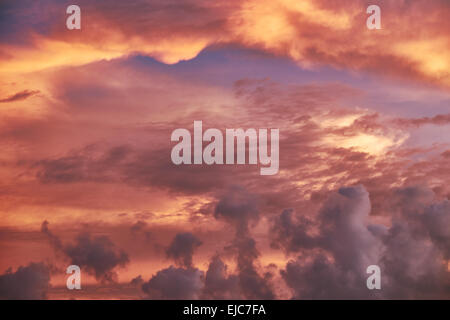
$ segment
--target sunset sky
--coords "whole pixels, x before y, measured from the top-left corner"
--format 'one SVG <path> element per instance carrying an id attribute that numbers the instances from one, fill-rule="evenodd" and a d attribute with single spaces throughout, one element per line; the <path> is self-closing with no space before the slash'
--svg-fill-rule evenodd
<path id="1" fill-rule="evenodd" d="M 409 299 L 450 298 L 450 0 L 149 0 L 112 1 L 0 0 L 0 255 L 0 299 Z M 258 165 L 174 165 L 171 160 L 171 132 L 180 127 L 192 132 L 194 119 L 203 121 L 203 128 L 279 129 L 279 173 L 271 176 L 261 176 Z M 66 268 L 73 263 L 81 266 L 82 290 L 66 289 Z M 66 8 L 73 3 L 81 7 L 81 30 L 66 29 Z M 369 30 L 366 25 L 368 5 L 381 6 L 381 30 Z M 380 265 L 382 290 L 367 290 L 368 265 Z"/>

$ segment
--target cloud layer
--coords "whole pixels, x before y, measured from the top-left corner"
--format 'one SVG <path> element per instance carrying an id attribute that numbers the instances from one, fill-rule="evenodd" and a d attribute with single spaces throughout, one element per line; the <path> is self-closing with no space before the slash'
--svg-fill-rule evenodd
<path id="1" fill-rule="evenodd" d="M 239 1 L 217 1 L 213 4 L 206 1 L 152 1 L 136 0 L 131 3 L 113 5 L 103 0 L 81 1 L 77 4 L 82 8 L 83 19 L 81 31 L 69 32 L 65 28 L 65 6 L 52 1 L 41 2 L 39 6 L 29 1 L 19 4 L 9 0 L 4 4 L 5 12 L 4 26 L 15 22 L 15 28 L 1 28 L 10 31 L 3 34 L 0 47 L 9 64 L 0 69 L 4 71 L 17 70 L 26 71 L 68 63 L 78 65 L 98 60 L 116 58 L 136 52 L 149 55 L 166 63 L 172 63 L 193 58 L 206 47 L 214 44 L 235 43 L 288 57 L 304 66 L 329 64 L 337 67 L 386 73 L 396 76 L 434 83 L 449 88 L 449 67 L 448 52 L 450 48 L 447 35 L 449 6 L 447 2 L 438 0 L 432 1 L 397 2 L 383 1 L 379 4 L 382 11 L 382 30 L 367 30 L 366 25 L 366 9 L 368 5 L 366 1 L 346 1 L 337 3 L 324 1 L 294 1 L 290 0 L 262 1 L 247 0 Z M 26 43 L 16 44 L 13 40 L 19 38 Z M 37 15 L 38 10 L 45 11 L 47 15 Z M 20 16 L 23 24 L 16 24 Z M 60 19 L 52 19 L 56 15 L 61 15 Z M 420 15 L 425 9 L 428 15 Z"/>

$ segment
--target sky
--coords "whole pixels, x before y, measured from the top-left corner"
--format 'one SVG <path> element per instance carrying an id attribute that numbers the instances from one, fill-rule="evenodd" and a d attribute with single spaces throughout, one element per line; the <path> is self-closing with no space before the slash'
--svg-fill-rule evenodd
<path id="1" fill-rule="evenodd" d="M 446 0 L 315 0 L 132 0 L 115 4 L 105 0 L 80 0 L 81 30 L 66 29 L 66 9 L 71 3 L 64 1 L 1 0 L 0 5 L 0 205 L 0 299 L 450 299 L 450 63 L 450 3 Z M 279 129 L 279 172 L 274 175 L 260 175 L 259 165 L 175 165 L 171 160 L 171 132 L 180 127 L 193 132 L 193 121 L 201 121 L 206 128 Z M 73 263 L 81 268 L 82 290 L 66 289 L 66 268 Z M 366 8 L 373 3 L 381 8 L 381 29 L 368 30 Z M 367 266 L 378 265 L 381 270 L 381 290 L 367 290 Z"/>

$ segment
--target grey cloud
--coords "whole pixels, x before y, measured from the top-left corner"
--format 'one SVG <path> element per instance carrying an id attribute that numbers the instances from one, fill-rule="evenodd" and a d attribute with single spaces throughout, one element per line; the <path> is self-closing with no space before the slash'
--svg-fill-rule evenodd
<path id="1" fill-rule="evenodd" d="M 235 186 L 222 196 L 217 203 L 215 210 L 215 217 L 219 219 L 223 219 L 235 227 L 236 235 L 231 247 L 237 250 L 237 273 L 241 290 L 245 298 L 250 299 L 274 299 L 274 294 L 268 280 L 260 275 L 256 264 L 259 254 L 254 240 L 249 233 L 249 223 L 254 220 L 259 216 L 258 203 L 256 196 L 248 192 L 242 187 Z"/>
<path id="2" fill-rule="evenodd" d="M 183 267 L 188 268 L 192 268 L 192 260 L 195 249 L 203 243 L 191 233 L 187 232 L 185 233 L 178 233 L 175 237 L 166 251 L 167 256 L 174 259 L 177 264 Z"/>
<path id="3" fill-rule="evenodd" d="M 236 227 L 238 233 L 246 232 L 248 227 L 249 222 L 255 219 L 259 216 L 258 203 L 256 196 L 246 191 L 243 187 L 237 186 L 232 186 L 226 193 L 222 195 L 215 208 L 214 214 L 216 218 L 220 219 L 222 218 Z"/>
<path id="4" fill-rule="evenodd" d="M 35 90 L 25 90 L 23 91 L 22 91 L 7 97 L 2 99 L 0 99 L 0 103 L 3 103 L 12 102 L 24 100 L 30 97 L 39 93 L 41 91 Z"/>
<path id="5" fill-rule="evenodd" d="M 202 271 L 192 268 L 188 269 L 171 266 L 170 267 L 159 271 L 147 282 L 142 285 L 142 289 L 150 299 L 179 299 L 183 300 L 196 299 L 200 297 L 203 287 L 203 281 L 204 275 Z"/>
<path id="6" fill-rule="evenodd" d="M 446 222 L 450 216 L 448 200 L 441 202 L 434 200 L 432 191 L 426 188 L 408 187 L 392 191 L 392 225 L 388 227 L 369 223 L 371 207 L 369 195 L 363 186 L 343 188 L 331 195 L 315 218 L 296 217 L 292 210 L 285 210 L 275 222 L 272 229 L 274 245 L 285 249 L 288 254 L 296 253 L 300 254 L 296 259 L 289 261 L 281 274 L 296 299 L 321 299 L 418 298 L 431 298 L 450 296 L 448 272 L 444 263 L 448 253 L 449 234 Z M 366 287 L 366 268 L 371 264 L 379 265 L 382 272 L 382 290 L 369 291 Z M 312 225 L 316 230 L 312 235 L 307 232 Z"/>
<path id="7" fill-rule="evenodd" d="M 64 245 L 59 238 L 52 233 L 48 227 L 48 222 L 44 221 L 41 228 L 42 232 L 47 235 L 53 247 L 59 252 L 61 252 L 70 259 L 71 263 L 79 266 L 95 276 L 98 280 L 105 281 L 113 281 L 116 275 L 114 269 L 117 267 L 122 267 L 129 263 L 128 255 L 123 251 L 117 248 L 111 240 L 105 236 L 99 236 L 93 237 L 87 232 L 79 234 L 73 244 Z"/>
<path id="8" fill-rule="evenodd" d="M 50 270 L 44 263 L 31 263 L 26 266 L 21 266 L 14 272 L 10 269 L 0 276 L 0 299 L 11 300 L 30 300 L 45 299 L 47 296 L 47 292 L 50 286 Z"/>
<path id="9" fill-rule="evenodd" d="M 241 289 L 246 299 L 274 299 L 275 297 L 268 280 L 260 275 L 255 264 L 260 253 L 257 250 L 255 240 L 248 236 L 237 238 L 235 244 L 238 250 L 237 263 L 238 273 Z"/>

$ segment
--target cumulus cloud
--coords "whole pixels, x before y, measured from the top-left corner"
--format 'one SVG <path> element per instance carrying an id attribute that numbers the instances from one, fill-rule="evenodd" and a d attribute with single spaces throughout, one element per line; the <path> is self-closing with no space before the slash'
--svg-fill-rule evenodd
<path id="1" fill-rule="evenodd" d="M 79 234 L 76 238 L 74 243 L 63 244 L 61 240 L 49 230 L 47 220 L 42 223 L 41 231 L 47 235 L 52 245 L 58 252 L 62 252 L 66 257 L 70 259 L 71 264 L 77 265 L 81 268 L 94 275 L 99 281 L 114 281 L 116 275 L 115 268 L 125 266 L 129 261 L 128 255 L 123 251 L 117 248 L 111 240 L 105 236 L 92 236 L 87 232 Z"/>
<path id="2" fill-rule="evenodd" d="M 290 254 L 300 254 L 297 258 L 289 261 L 281 274 L 287 285 L 293 290 L 293 299 L 315 299 L 420 298 L 430 298 L 449 295 L 448 286 L 449 277 L 445 260 L 448 248 L 448 227 L 434 229 L 441 222 L 446 222 L 450 214 L 448 210 L 447 201 L 428 203 L 424 201 L 432 192 L 415 188 L 400 189 L 392 196 L 397 199 L 397 206 L 392 206 L 393 219 L 390 227 L 378 224 L 371 224 L 369 218 L 371 207 L 368 193 L 363 186 L 341 188 L 329 197 L 315 219 L 296 216 L 292 210 L 285 210 L 276 220 L 273 226 L 274 239 L 273 244 L 277 247 L 282 247 Z M 370 265 L 379 265 L 381 269 L 382 290 L 369 291 L 366 287 L 366 268 Z M 424 194 L 425 198 L 414 198 L 415 194 Z"/>
<path id="3" fill-rule="evenodd" d="M 446 125 L 450 123 L 450 114 L 439 114 L 432 117 L 413 118 L 407 119 L 396 119 L 395 122 L 400 125 L 407 126 L 418 127 L 429 124 L 432 125 Z"/>
<path id="4" fill-rule="evenodd" d="M 5 273 L 0 275 L 0 299 L 11 300 L 34 300 L 47 298 L 47 293 L 50 287 L 50 271 L 47 265 L 43 263 L 31 263 L 26 266 L 20 266 L 14 273 L 10 268 Z"/>
<path id="5" fill-rule="evenodd" d="M 187 300 L 199 298 L 204 284 L 203 283 L 204 273 L 198 269 L 192 268 L 188 269 L 171 266 L 170 267 L 159 271 L 147 282 L 142 285 L 142 289 L 150 299 L 180 299 Z"/>

